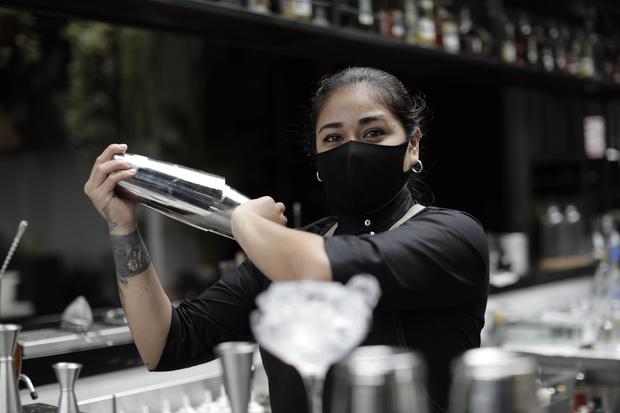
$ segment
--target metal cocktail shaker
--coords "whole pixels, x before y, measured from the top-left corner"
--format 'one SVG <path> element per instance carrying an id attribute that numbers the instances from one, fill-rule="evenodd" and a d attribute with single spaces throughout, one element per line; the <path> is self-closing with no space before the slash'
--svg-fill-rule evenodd
<path id="1" fill-rule="evenodd" d="M 346 359 L 336 365 L 334 371 L 334 385 L 331 411 L 339 413 L 428 413 L 425 385 L 425 363 L 416 353 L 404 348 L 384 346 L 367 346 L 358 348 Z"/>
<path id="2" fill-rule="evenodd" d="M 450 413 L 534 413 L 539 411 L 536 394 L 537 362 L 532 358 L 495 348 L 482 348 L 470 350 L 464 353 L 454 366 L 454 375 L 450 397 Z"/>
<path id="3" fill-rule="evenodd" d="M 203 230 L 213 232 L 229 238 L 233 238 L 230 223 L 230 214 L 235 207 L 247 201 L 247 197 L 227 185 L 224 178 L 215 175 L 178 165 L 151 159 L 144 156 L 127 153 L 123 155 L 117 155 L 114 159 L 128 162 L 137 171 L 133 178 L 120 182 L 117 186 L 117 190 L 120 195 L 135 201 L 181 222 Z"/>

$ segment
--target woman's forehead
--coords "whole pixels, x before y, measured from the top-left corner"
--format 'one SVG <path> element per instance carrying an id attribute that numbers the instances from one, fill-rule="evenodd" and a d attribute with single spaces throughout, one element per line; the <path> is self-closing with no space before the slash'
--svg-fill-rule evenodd
<path id="1" fill-rule="evenodd" d="M 346 121 L 348 119 L 335 119 L 341 117 L 351 117 L 366 116 L 370 114 L 382 114 L 387 117 L 392 117 L 391 113 L 385 106 L 382 100 L 378 98 L 372 89 L 368 87 L 358 86 L 339 89 L 334 92 L 326 101 L 319 114 L 318 123 L 331 121 L 338 122 Z"/>

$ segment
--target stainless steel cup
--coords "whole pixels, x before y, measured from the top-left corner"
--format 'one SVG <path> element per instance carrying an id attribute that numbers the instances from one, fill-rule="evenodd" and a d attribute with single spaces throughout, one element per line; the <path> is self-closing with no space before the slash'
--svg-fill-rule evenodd
<path id="1" fill-rule="evenodd" d="M 453 368 L 454 374 L 450 397 L 450 413 L 533 413 L 538 411 L 538 405 L 536 395 L 537 362 L 532 358 L 496 348 L 490 348 L 467 350 L 456 362 Z"/>
<path id="2" fill-rule="evenodd" d="M 357 349 L 347 358 L 334 367 L 334 386 L 332 394 L 331 411 L 337 413 L 424 413 L 428 411 L 425 387 L 425 379 L 426 373 L 424 361 L 416 353 L 404 348 L 384 346 L 365 346 Z"/>
<path id="3" fill-rule="evenodd" d="M 130 163 L 137 172 L 133 178 L 120 182 L 117 186 L 117 191 L 121 196 L 131 199 L 174 219 L 203 230 L 213 232 L 229 238 L 233 238 L 230 223 L 230 215 L 233 209 L 248 200 L 248 198 L 227 185 L 222 177 L 182 166 L 152 159 L 144 156 L 132 154 L 116 155 L 115 160 L 120 160 Z"/>

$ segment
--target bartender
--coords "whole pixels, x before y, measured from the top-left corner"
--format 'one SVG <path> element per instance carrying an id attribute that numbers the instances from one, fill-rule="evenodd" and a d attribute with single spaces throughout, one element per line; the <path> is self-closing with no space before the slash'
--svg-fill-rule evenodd
<path id="1" fill-rule="evenodd" d="M 418 204 L 406 184 L 424 169 L 420 158 L 421 128 L 423 101 L 419 98 L 413 99 L 399 80 L 391 74 L 372 68 L 348 68 L 322 80 L 312 100 L 311 134 L 318 179 L 323 183 L 328 200 L 336 213 L 311 224 L 304 230 L 286 228 L 285 206 L 267 196 L 252 200 L 235 209 L 231 218 L 232 234 L 249 258 L 233 272 L 226 274 L 197 298 L 183 301 L 177 308 L 172 306 L 162 287 L 136 223 L 135 204 L 116 195 L 114 189 L 118 182 L 131 178 L 136 172 L 130 164 L 114 159 L 114 155 L 125 153 L 127 145 L 112 144 L 97 158 L 84 190 L 108 225 L 116 268 L 118 289 L 135 343 L 146 366 L 151 370 L 179 369 L 212 360 L 214 346 L 225 341 L 252 340 L 248 316 L 255 308 L 255 298 L 273 282 L 291 280 L 311 280 L 345 282 L 357 273 L 373 274 L 380 283 L 383 295 L 374 313 L 372 327 L 363 344 L 402 345 L 418 351 L 427 361 L 429 401 L 432 413 L 445 411 L 450 383 L 450 363 L 462 352 L 480 345 L 488 287 L 488 251 L 484 230 L 476 219 L 463 212 Z M 303 383 L 294 369 L 261 350 L 269 385 L 273 413 L 307 412 Z"/>

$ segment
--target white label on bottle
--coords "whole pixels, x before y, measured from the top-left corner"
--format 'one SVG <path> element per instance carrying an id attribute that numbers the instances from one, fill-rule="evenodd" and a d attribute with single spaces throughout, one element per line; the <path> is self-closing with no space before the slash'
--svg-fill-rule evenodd
<path id="1" fill-rule="evenodd" d="M 510 63 L 515 63 L 516 61 L 516 49 L 514 43 L 513 43 L 509 41 L 503 44 L 502 51 L 502 58 L 505 62 Z"/>
<path id="2" fill-rule="evenodd" d="M 545 70 L 549 72 L 553 71 L 554 67 L 554 59 L 550 49 L 546 49 L 544 50 L 543 51 L 543 55 L 542 59 Z"/>
<path id="3" fill-rule="evenodd" d="M 459 52 L 460 47 L 459 40 L 458 36 L 452 35 L 448 35 L 443 38 L 443 45 L 445 50 L 451 53 L 455 53 Z"/>
<path id="4" fill-rule="evenodd" d="M 312 14 L 312 8 L 311 1 L 307 0 L 292 0 L 293 2 L 293 10 L 295 15 L 297 16 L 306 17 L 310 17 Z"/>
<path id="5" fill-rule="evenodd" d="M 585 149 L 588 159 L 600 159 L 604 157 L 606 148 L 605 131 L 605 121 L 603 116 L 597 115 L 589 116 L 584 117 L 584 131 Z"/>
<path id="6" fill-rule="evenodd" d="M 593 59 L 589 57 L 583 57 L 581 63 L 583 76 L 585 76 L 589 77 L 594 76 L 595 71 Z"/>
<path id="7" fill-rule="evenodd" d="M 429 44 L 434 44 L 436 36 L 435 25 L 433 21 L 425 17 L 420 19 L 419 23 L 419 27 L 420 39 L 422 43 Z"/>

